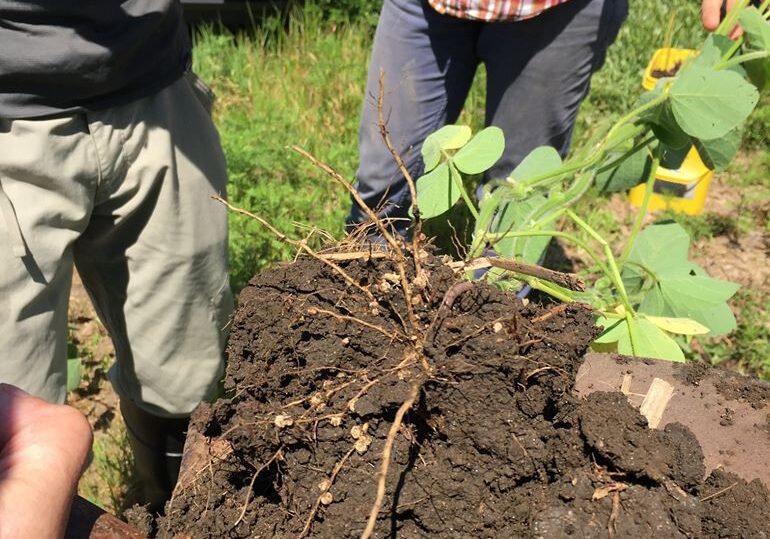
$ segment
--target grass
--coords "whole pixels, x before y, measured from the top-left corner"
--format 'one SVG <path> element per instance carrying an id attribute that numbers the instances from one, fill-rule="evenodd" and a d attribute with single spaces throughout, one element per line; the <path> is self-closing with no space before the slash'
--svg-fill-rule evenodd
<path id="1" fill-rule="evenodd" d="M 212 87 L 219 97 L 216 109 L 216 118 L 230 170 L 230 197 L 236 203 L 268 219 L 278 228 L 296 237 L 307 236 L 313 226 L 339 236 L 347 207 L 347 195 L 289 148 L 293 143 L 301 146 L 334 166 L 347 177 L 353 177 L 357 159 L 356 136 L 358 119 L 364 88 L 368 50 L 371 40 L 371 26 L 364 23 L 328 29 L 317 9 L 294 12 L 286 28 L 273 21 L 256 30 L 253 35 L 236 37 L 208 28 L 197 33 L 194 68 Z M 238 288 L 256 271 L 273 261 L 291 256 L 290 250 L 254 222 L 234 216 L 230 222 L 233 284 Z"/>

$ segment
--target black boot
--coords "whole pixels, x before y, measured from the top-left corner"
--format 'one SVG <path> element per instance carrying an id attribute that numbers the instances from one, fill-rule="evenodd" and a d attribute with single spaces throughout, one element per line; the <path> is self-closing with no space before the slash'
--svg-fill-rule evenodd
<path id="1" fill-rule="evenodd" d="M 121 399 L 120 404 L 121 411 L 126 427 L 128 438 L 134 457 L 136 475 L 139 482 L 140 505 L 147 505 L 151 514 L 162 513 L 165 504 L 170 498 L 178 477 L 189 418 L 164 418 L 146 412 L 128 399 Z"/>

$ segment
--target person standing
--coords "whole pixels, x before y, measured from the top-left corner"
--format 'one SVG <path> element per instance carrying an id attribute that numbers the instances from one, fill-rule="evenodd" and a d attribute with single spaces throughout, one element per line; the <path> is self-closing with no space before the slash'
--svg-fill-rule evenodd
<path id="1" fill-rule="evenodd" d="M 154 511 L 160 510 L 176 482 L 189 415 L 198 402 L 213 396 L 223 373 L 224 330 L 232 308 L 228 269 L 226 208 L 209 198 L 211 193 L 226 194 L 226 163 L 210 113 L 213 95 L 191 71 L 191 45 L 178 0 L 0 0 L 0 357 L 0 380 L 57 404 L 65 401 L 67 310 L 74 265 L 114 343 L 117 359 L 108 373 L 119 398 L 142 489 L 142 500 Z"/>
<path id="2" fill-rule="evenodd" d="M 414 179 L 422 175 L 421 145 L 427 136 L 441 127 L 457 121 L 480 63 L 486 65 L 487 79 L 485 124 L 502 128 L 506 142 L 504 154 L 485 177 L 504 179 L 533 148 L 549 144 L 566 155 L 579 107 L 588 91 L 592 74 L 603 64 L 607 48 L 614 40 L 628 13 L 627 0 L 384 0 L 371 57 L 359 133 L 360 164 L 356 175 L 358 192 L 371 209 L 380 208 L 380 217 L 397 220 L 394 228 L 404 234 L 408 228 L 409 190 L 379 133 L 377 103 L 380 72 L 384 72 L 384 110 L 391 139 Z M 366 214 L 354 203 L 347 220 L 348 229 L 366 221 Z"/>

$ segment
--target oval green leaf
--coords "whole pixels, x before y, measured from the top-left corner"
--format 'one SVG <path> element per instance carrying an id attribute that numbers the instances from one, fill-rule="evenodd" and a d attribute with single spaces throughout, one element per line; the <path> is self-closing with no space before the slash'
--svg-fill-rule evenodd
<path id="1" fill-rule="evenodd" d="M 469 126 L 462 125 L 446 125 L 430 135 L 424 141 L 421 152 L 422 154 L 426 172 L 433 170 L 440 162 L 442 150 L 454 150 L 460 148 L 470 140 L 472 132 Z"/>
<path id="2" fill-rule="evenodd" d="M 681 73 L 672 84 L 669 95 L 673 114 L 678 124 L 684 132 L 696 138 L 709 140 L 721 137 L 742 124 L 754 108 L 759 98 L 757 89 L 735 72 L 727 70 L 718 71 L 698 65 L 692 65 Z"/>
<path id="3" fill-rule="evenodd" d="M 423 219 L 428 219 L 442 214 L 449 210 L 459 199 L 461 195 L 450 176 L 448 163 L 442 163 L 429 173 L 419 178 L 416 184 L 418 205 L 419 203 L 420 214 Z"/>
<path id="4" fill-rule="evenodd" d="M 510 175 L 511 180 L 518 182 L 525 181 L 535 177 L 554 171 L 562 166 L 562 160 L 560 155 L 556 149 L 550 146 L 540 146 L 532 150 L 519 164 Z"/>
<path id="5" fill-rule="evenodd" d="M 491 168 L 499 159 L 503 153 L 505 145 L 503 133 L 501 129 L 494 126 L 490 126 L 479 132 L 464 146 L 454 155 L 453 162 L 457 169 L 466 174 L 479 174 Z"/>
<path id="6" fill-rule="evenodd" d="M 639 317 L 629 331 L 622 335 L 618 343 L 618 352 L 622 354 L 679 362 L 685 362 L 684 353 L 674 340 L 651 322 Z"/>

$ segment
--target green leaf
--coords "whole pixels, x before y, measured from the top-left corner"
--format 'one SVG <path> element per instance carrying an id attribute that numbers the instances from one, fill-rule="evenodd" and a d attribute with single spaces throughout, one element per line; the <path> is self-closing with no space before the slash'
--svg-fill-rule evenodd
<path id="1" fill-rule="evenodd" d="M 681 362 L 685 361 L 684 355 L 678 344 L 669 336 L 648 320 L 641 318 L 635 320 L 633 326 L 629 327 L 630 331 L 622 334 L 618 342 L 618 352 L 622 354 Z"/>
<path id="2" fill-rule="evenodd" d="M 535 177 L 543 175 L 556 170 L 562 166 L 562 161 L 561 157 L 556 149 L 550 146 L 541 146 L 532 150 L 519 164 L 511 173 L 510 178 L 518 182 L 525 181 Z"/>
<path id="3" fill-rule="evenodd" d="M 704 140 L 694 139 L 695 146 L 704 163 L 712 170 L 722 171 L 730 164 L 737 154 L 741 144 L 742 138 L 742 133 L 740 128 L 736 128 L 720 138 L 711 140 Z"/>
<path id="4" fill-rule="evenodd" d="M 522 230 L 527 228 L 528 223 L 524 223 L 525 218 L 535 209 L 545 204 L 548 200 L 540 195 L 532 195 L 528 198 L 520 201 L 509 201 L 502 204 L 493 224 L 490 228 L 493 233 L 503 233 L 511 231 Z M 531 263 L 538 263 L 550 241 L 550 236 L 534 236 L 530 237 L 507 238 L 499 241 L 495 244 L 496 251 L 502 256 L 509 258 L 516 258 Z M 519 247 L 518 252 L 513 252 L 517 244 Z"/>
<path id="5" fill-rule="evenodd" d="M 704 68 L 711 68 L 717 65 L 725 54 L 729 51 L 733 43 L 728 37 L 714 34 L 709 34 L 703 44 L 697 57 L 693 58 L 692 65 Z"/>
<path id="6" fill-rule="evenodd" d="M 425 172 L 430 172 L 439 164 L 442 150 L 454 150 L 462 147 L 470 140 L 472 132 L 470 127 L 463 125 L 446 125 L 430 135 L 425 140 L 422 147 L 422 154 L 425 166 Z"/>
<path id="7" fill-rule="evenodd" d="M 652 161 L 648 154 L 647 148 L 645 147 L 625 157 L 617 166 L 597 174 L 595 181 L 597 186 L 602 193 L 611 193 L 625 191 L 632 188 L 646 180 L 650 173 Z M 609 161 L 612 162 L 618 158 L 618 156 L 611 156 Z"/>
<path id="8" fill-rule="evenodd" d="M 479 174 L 491 168 L 499 159 L 503 153 L 505 145 L 503 133 L 501 129 L 494 126 L 490 126 L 477 133 L 473 138 L 454 155 L 453 162 L 457 169 L 466 174 Z"/>
<path id="9" fill-rule="evenodd" d="M 67 384 L 66 382 L 67 391 L 73 391 L 80 385 L 81 377 L 81 359 L 78 357 L 74 357 L 67 360 Z"/>
<path id="10" fill-rule="evenodd" d="M 709 328 L 689 318 L 671 317 L 663 317 L 646 315 L 645 318 L 661 329 L 667 332 L 682 335 L 702 335 L 709 332 Z"/>
<path id="11" fill-rule="evenodd" d="M 595 343 L 602 344 L 617 342 L 624 333 L 628 333 L 627 321 L 624 319 L 611 319 L 604 317 L 599 317 L 596 322 L 596 325 L 602 327 L 603 331 L 594 341 Z"/>
<path id="12" fill-rule="evenodd" d="M 760 12 L 754 7 L 749 7 L 741 12 L 739 20 L 744 32 L 744 38 L 749 50 L 755 51 L 770 50 L 770 22 L 766 21 Z M 770 58 L 765 58 L 750 61 L 744 64 L 747 72 L 751 81 L 761 90 L 766 89 L 770 81 Z"/>
<path id="13" fill-rule="evenodd" d="M 672 269 L 689 267 L 688 255 L 690 239 L 686 231 L 677 223 L 669 222 L 648 226 L 639 233 L 627 260 L 636 263 L 654 274 L 660 274 Z"/>
<path id="14" fill-rule="evenodd" d="M 442 214 L 449 210 L 459 199 L 461 195 L 459 190 L 450 177 L 449 166 L 447 163 L 442 163 L 429 173 L 419 178 L 416 184 L 417 196 L 421 217 L 425 220 Z"/>
<path id="15" fill-rule="evenodd" d="M 660 274 L 656 286 L 647 293 L 638 310 L 642 313 L 650 315 L 688 318 L 696 321 L 709 328 L 711 335 L 720 335 L 732 330 L 735 325 L 734 315 L 725 302 L 740 288 L 737 284 L 704 276 L 684 274 Z"/>
<path id="16" fill-rule="evenodd" d="M 709 140 L 720 138 L 740 125 L 754 109 L 759 97 L 756 88 L 736 73 L 728 70 L 717 71 L 693 64 L 687 68 L 676 78 L 671 86 L 669 94 L 673 116 L 683 131 L 696 138 Z"/>

